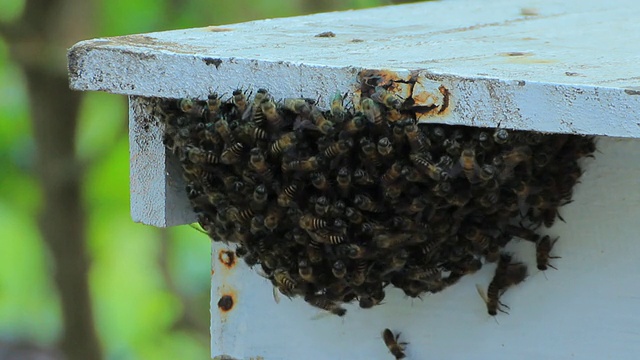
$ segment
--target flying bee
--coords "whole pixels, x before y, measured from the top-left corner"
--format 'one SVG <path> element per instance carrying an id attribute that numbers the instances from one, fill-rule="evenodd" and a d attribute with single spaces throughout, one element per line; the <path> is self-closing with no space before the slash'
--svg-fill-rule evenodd
<path id="1" fill-rule="evenodd" d="M 311 109 L 310 105 L 313 105 L 313 102 L 308 99 L 300 98 L 285 98 L 283 101 L 283 106 L 285 109 L 302 116 L 305 117 L 309 116 Z"/>
<path id="2" fill-rule="evenodd" d="M 316 279 L 315 278 L 313 268 L 309 260 L 305 258 L 303 258 L 299 260 L 298 265 L 298 271 L 301 278 L 305 281 L 310 283 L 314 283 Z"/>
<path id="3" fill-rule="evenodd" d="M 309 304 L 315 307 L 329 312 L 333 314 L 341 317 L 346 314 L 346 309 L 343 308 L 335 302 L 327 298 L 325 295 L 307 294 L 304 299 Z"/>
<path id="4" fill-rule="evenodd" d="M 345 122 L 339 135 L 339 139 L 345 139 L 350 137 L 358 133 L 364 129 L 366 124 L 364 119 L 360 116 L 355 116 L 349 120 L 345 121 Z"/>
<path id="5" fill-rule="evenodd" d="M 247 100 L 245 95 L 243 91 L 239 89 L 233 91 L 231 101 L 237 110 L 237 112 L 241 117 L 243 113 L 244 114 L 248 106 Z"/>
<path id="6" fill-rule="evenodd" d="M 331 269 L 333 274 L 335 278 L 340 279 L 344 278 L 347 272 L 347 267 L 345 263 L 341 260 L 336 260 L 332 265 Z"/>
<path id="7" fill-rule="evenodd" d="M 552 240 L 548 235 L 543 237 L 536 242 L 536 256 L 537 268 L 542 271 L 546 270 L 549 267 L 556 269 L 553 265 L 549 264 L 549 259 L 561 258 L 557 256 L 550 256 L 550 253 L 558 239 L 558 238 Z"/>
<path id="8" fill-rule="evenodd" d="M 366 170 L 362 169 L 359 168 L 354 171 L 353 176 L 353 181 L 355 184 L 362 185 L 371 185 L 375 183 L 376 181 Z"/>
<path id="9" fill-rule="evenodd" d="M 260 103 L 260 107 L 262 114 L 269 124 L 270 128 L 275 129 L 279 129 L 283 122 L 282 116 L 278 113 L 276 105 L 271 99 L 266 98 Z"/>
<path id="10" fill-rule="evenodd" d="M 311 180 L 312 184 L 315 188 L 324 192 L 328 191 L 330 187 L 330 185 L 323 172 L 313 172 L 311 175 Z"/>
<path id="11" fill-rule="evenodd" d="M 249 168 L 255 170 L 261 177 L 267 181 L 273 180 L 273 173 L 270 168 L 267 164 L 264 156 L 260 148 L 255 148 L 251 149 L 250 153 Z"/>
<path id="12" fill-rule="evenodd" d="M 289 132 L 284 134 L 274 142 L 272 144 L 269 150 L 270 154 L 274 156 L 277 156 L 286 151 L 287 151 L 296 145 L 297 141 L 297 135 L 293 132 Z"/>
<path id="13" fill-rule="evenodd" d="M 365 98 L 361 100 L 361 107 L 362 111 L 368 122 L 373 124 L 378 127 L 382 125 L 383 121 L 383 116 L 381 110 L 377 104 L 373 100 L 369 98 Z"/>
<path id="14" fill-rule="evenodd" d="M 310 172 L 318 170 L 323 163 L 323 159 L 320 155 L 316 155 L 303 160 L 295 160 L 287 162 L 283 162 L 282 167 L 281 166 L 283 172 L 297 171 L 300 172 Z"/>
<path id="15" fill-rule="evenodd" d="M 228 165 L 237 163 L 239 161 L 245 146 L 243 143 L 238 142 L 231 146 L 226 148 L 222 153 L 220 157 L 220 162 Z"/>
<path id="16" fill-rule="evenodd" d="M 349 169 L 346 167 L 342 167 L 338 172 L 337 177 L 337 181 L 338 189 L 342 197 L 346 197 L 348 196 L 351 185 L 351 175 Z"/>
<path id="17" fill-rule="evenodd" d="M 382 333 L 382 337 L 385 344 L 390 352 L 395 358 L 397 360 L 405 358 L 406 356 L 404 352 L 407 344 L 409 343 L 403 342 L 399 342 L 400 333 L 394 336 L 393 332 L 387 328 Z"/>
<path id="18" fill-rule="evenodd" d="M 367 194 L 359 194 L 354 197 L 353 202 L 359 209 L 371 212 L 381 213 L 385 211 L 384 205 L 376 202 Z"/>
<path id="19" fill-rule="evenodd" d="M 335 96 L 332 98 L 330 106 L 330 114 L 332 115 L 332 119 L 337 123 L 340 124 L 344 122 L 348 114 L 343 105 L 344 98 L 345 98 L 347 94 L 346 92 L 343 97 L 338 91 Z"/>
<path id="20" fill-rule="evenodd" d="M 214 128 L 217 133 L 221 136 L 227 146 L 230 146 L 236 143 L 236 142 L 233 136 L 228 123 L 227 120 L 220 118 L 222 119 L 220 119 L 214 123 Z"/>
<path id="21" fill-rule="evenodd" d="M 301 188 L 301 184 L 295 182 L 282 189 L 282 190 L 278 195 L 277 201 L 278 205 L 284 208 L 294 206 L 294 199 L 298 192 Z"/>
<path id="22" fill-rule="evenodd" d="M 349 139 L 340 140 L 334 143 L 328 147 L 324 150 L 323 154 L 325 158 L 330 159 L 346 154 L 354 145 L 353 139 L 349 138 Z"/>
<path id="23" fill-rule="evenodd" d="M 325 135 L 329 135 L 333 133 L 334 129 L 334 125 L 332 121 L 327 120 L 320 110 L 317 107 L 313 106 L 310 113 L 310 117 L 313 123 L 319 132 Z"/>

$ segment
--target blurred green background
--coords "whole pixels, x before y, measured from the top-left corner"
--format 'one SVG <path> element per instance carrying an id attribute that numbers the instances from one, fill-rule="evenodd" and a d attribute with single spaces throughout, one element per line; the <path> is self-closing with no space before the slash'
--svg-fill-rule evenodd
<path id="1" fill-rule="evenodd" d="M 265 0 L 214 1 L 196 0 L 0 0 L 0 359 L 184 359 L 209 359 L 209 328 L 210 247 L 208 238 L 186 226 L 164 230 L 133 223 L 129 214 L 127 119 L 127 104 L 124 96 L 101 93 L 71 93 L 66 84 L 66 49 L 78 41 L 91 38 L 241 22 L 249 20 L 384 5 L 392 1 L 378 0 L 319 1 L 313 0 L 269 1 Z M 92 307 L 79 322 L 66 321 L 63 301 L 67 303 L 67 317 L 82 312 L 83 288 L 80 284 L 87 279 L 91 301 L 83 300 Z M 79 189 L 77 204 L 58 204 L 52 209 L 46 203 L 51 196 Z M 72 155 L 58 154 L 55 149 L 68 146 Z M 63 290 L 59 285 L 66 279 L 73 283 Z M 56 271 L 65 275 L 62 281 L 55 281 Z M 74 215 L 74 205 L 84 216 Z M 82 267 L 83 253 L 88 266 Z M 74 168 L 69 177 L 64 172 Z"/>

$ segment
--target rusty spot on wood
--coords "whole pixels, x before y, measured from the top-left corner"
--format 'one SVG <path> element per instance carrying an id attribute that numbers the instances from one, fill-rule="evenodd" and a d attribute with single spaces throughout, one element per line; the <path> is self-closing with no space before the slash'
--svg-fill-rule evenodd
<path id="1" fill-rule="evenodd" d="M 221 296 L 217 304 L 219 308 L 222 312 L 226 312 L 231 311 L 234 305 L 234 299 L 233 295 L 229 294 L 223 294 L 225 295 Z"/>
<path id="2" fill-rule="evenodd" d="M 222 27 L 212 26 L 208 26 L 210 27 L 206 27 L 207 30 L 213 32 L 227 32 L 232 31 L 235 29 Z"/>
<path id="3" fill-rule="evenodd" d="M 211 269 L 211 275 L 212 277 L 215 273 L 215 270 L 213 269 Z"/>
<path id="4" fill-rule="evenodd" d="M 219 261 L 226 267 L 230 269 L 234 267 L 236 263 L 236 257 L 234 252 L 233 251 L 225 250 L 220 250 L 218 256 Z"/>
<path id="5" fill-rule="evenodd" d="M 336 34 L 330 31 L 325 31 L 327 32 L 323 32 L 316 35 L 313 37 L 322 37 L 326 38 L 331 37 L 335 37 L 336 35 Z"/>
<path id="6" fill-rule="evenodd" d="M 440 85 L 439 90 L 443 96 L 443 103 L 438 112 L 438 114 L 442 114 L 444 112 L 448 110 L 450 101 L 450 94 L 449 90 L 445 87 Z"/>
<path id="7" fill-rule="evenodd" d="M 221 59 L 217 58 L 205 57 L 207 58 L 203 58 L 203 62 L 204 61 L 206 65 L 213 65 L 218 69 L 220 65 L 221 65 L 223 61 Z"/>

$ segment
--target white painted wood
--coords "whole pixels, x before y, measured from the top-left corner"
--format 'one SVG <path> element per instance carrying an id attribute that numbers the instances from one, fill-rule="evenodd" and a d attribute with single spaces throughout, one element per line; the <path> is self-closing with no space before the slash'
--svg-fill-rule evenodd
<path id="1" fill-rule="evenodd" d="M 635 44 L 640 42 L 640 2 L 633 0 L 614 1 L 501 0 L 489 2 L 470 0 L 450 0 L 289 18 L 264 20 L 219 27 L 211 27 L 90 40 L 78 43 L 69 52 L 70 87 L 79 90 L 96 90 L 143 97 L 204 97 L 213 91 L 230 94 L 237 86 L 266 87 L 276 98 L 301 96 L 320 99 L 320 107 L 337 91 L 350 93 L 350 99 L 358 98 L 358 74 L 364 70 L 383 70 L 403 81 L 413 76 L 414 86 L 398 83 L 398 91 L 404 96 L 412 96 L 419 105 L 442 107 L 441 85 L 449 91 L 449 103 L 446 111 L 421 115 L 422 121 L 543 131 L 603 135 L 635 138 L 640 136 L 640 54 Z M 136 121 L 145 119 L 144 110 L 135 110 L 133 101 L 130 119 L 132 216 L 135 221 L 158 226 L 167 226 L 193 222 L 193 217 L 183 198 L 182 183 L 160 149 L 161 128 L 147 129 Z M 322 38 L 314 35 L 331 30 L 336 37 Z"/>
<path id="2" fill-rule="evenodd" d="M 507 291 L 501 299 L 511 307 L 510 315 L 499 314 L 494 321 L 486 312 L 486 308 L 475 288 L 476 283 L 487 286 L 493 276 L 494 266 L 487 265 L 478 273 L 464 278 L 457 284 L 441 293 L 425 296 L 422 301 L 406 298 L 397 290 L 388 290 L 384 305 L 366 311 L 350 306 L 344 319 L 332 316 L 311 320 L 318 313 L 301 299 L 283 299 L 279 305 L 273 301 L 270 283 L 253 272 L 242 262 L 231 271 L 223 267 L 218 259 L 219 244 L 213 245 L 212 308 L 212 355 L 226 354 L 242 360 L 261 355 L 267 360 L 292 359 L 392 359 L 379 335 L 385 327 L 402 332 L 402 338 L 410 343 L 407 349 L 407 359 L 633 359 L 640 353 L 640 263 L 637 256 L 640 252 L 640 194 L 638 190 L 640 141 L 627 139 L 600 138 L 595 160 L 589 159 L 583 162 L 586 171 L 576 189 L 573 203 L 559 209 L 567 224 L 559 222 L 545 233 L 561 237 L 552 254 L 563 257 L 552 262 L 558 269 L 540 273 L 535 266 L 535 252 L 531 243 L 523 241 L 509 245 L 519 258 L 528 263 L 531 275 L 524 283 Z M 227 315 L 221 316 L 216 303 L 222 294 L 231 291 L 236 294 L 236 305 Z"/>

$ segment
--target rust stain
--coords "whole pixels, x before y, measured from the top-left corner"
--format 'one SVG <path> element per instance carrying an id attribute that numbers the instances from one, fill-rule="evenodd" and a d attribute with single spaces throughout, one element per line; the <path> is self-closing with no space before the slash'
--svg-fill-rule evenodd
<path id="1" fill-rule="evenodd" d="M 218 258 L 219 260 L 226 268 L 231 269 L 235 266 L 236 262 L 236 257 L 234 252 L 229 250 L 220 250 L 218 254 Z"/>
<path id="2" fill-rule="evenodd" d="M 235 29 L 222 27 L 214 26 L 210 26 L 205 28 L 207 31 L 214 32 L 227 32 L 232 31 Z"/>
<path id="3" fill-rule="evenodd" d="M 220 298 L 217 304 L 218 308 L 224 313 L 225 313 L 233 309 L 234 303 L 235 303 L 234 298 L 234 294 L 232 293 L 228 293 L 230 294 L 223 294 Z"/>
<path id="4" fill-rule="evenodd" d="M 213 269 L 211 269 L 211 275 L 212 277 L 215 273 L 215 270 Z"/>

